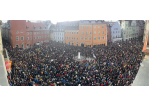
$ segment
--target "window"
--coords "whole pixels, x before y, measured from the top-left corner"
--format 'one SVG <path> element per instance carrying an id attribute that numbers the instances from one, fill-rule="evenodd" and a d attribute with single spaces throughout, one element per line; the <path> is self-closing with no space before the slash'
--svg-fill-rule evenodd
<path id="1" fill-rule="evenodd" d="M 84 32 L 82 32 L 82 35 L 84 35 Z"/>
<path id="2" fill-rule="evenodd" d="M 29 37 L 27 37 L 27 40 L 29 40 Z"/>
<path id="3" fill-rule="evenodd" d="M 90 32 L 90 35 L 92 35 L 92 32 Z"/>
<path id="4" fill-rule="evenodd" d="M 83 40 L 83 37 L 81 37 L 81 40 Z"/>
<path id="5" fill-rule="evenodd" d="M 38 35 L 37 38 L 38 40 Z"/>
<path id="6" fill-rule="evenodd" d="M 96 29 L 96 26 L 94 26 L 94 29 Z"/>
<path id="7" fill-rule="evenodd" d="M 104 26 L 101 27 L 104 28 Z"/>
<path id="8" fill-rule="evenodd" d="M 89 37 L 89 40 L 91 40 L 91 37 Z"/>
<path id="9" fill-rule="evenodd" d="M 108 38 L 108 35 L 107 36 Z"/>
<path id="10" fill-rule="evenodd" d="M 96 40 L 96 37 L 94 37 L 94 40 Z"/>
<path id="11" fill-rule="evenodd" d="M 30 37 L 30 40 L 32 40 L 32 37 Z"/>
<path id="12" fill-rule="evenodd" d="M 46 27 L 45 28 L 46 30 Z"/>
<path id="13" fill-rule="evenodd" d="M 94 34 L 96 34 L 96 31 L 94 31 Z"/>
<path id="14" fill-rule="evenodd" d="M 46 34 L 45 37 L 46 39 Z"/>
<path id="15" fill-rule="evenodd" d="M 116 32 L 117 34 L 117 31 Z"/>
<path id="16" fill-rule="evenodd" d="M 100 40 L 100 37 L 98 37 L 98 40 Z"/>
<path id="17" fill-rule="evenodd" d="M 37 33 L 38 35 L 38 32 Z"/>
<path id="18" fill-rule="evenodd" d="M 43 35 L 42 38 L 43 40 Z"/>
<path id="19" fill-rule="evenodd" d="M 37 37 L 34 37 L 34 41 L 36 38 Z"/>
<path id="20" fill-rule="evenodd" d="M 103 39 L 105 38 L 103 37 L 102 37 Z"/>
<path id="21" fill-rule="evenodd" d="M 69 36 L 69 41 L 71 39 Z"/>
<path id="22" fill-rule="evenodd" d="M 75 35 L 75 32 L 74 33 Z"/>
<path id="23" fill-rule="evenodd" d="M 46 32 L 45 33 L 46 35 Z"/>
<path id="24" fill-rule="evenodd" d="M 84 29 L 84 26 L 81 27 Z"/>
<path id="25" fill-rule="evenodd" d="M 23 31 L 20 32 L 23 33 Z"/>
<path id="26" fill-rule="evenodd" d="M 19 31 L 16 31 L 16 33 L 19 33 Z"/>
<path id="27" fill-rule="evenodd" d="M 67 38 L 68 40 L 68 37 Z"/>
<path id="28" fill-rule="evenodd" d="M 72 39 L 73 41 L 73 36 Z"/>
<path id="29" fill-rule="evenodd" d="M 27 32 L 27 35 L 29 35 L 29 32 Z"/>
<path id="30" fill-rule="evenodd" d="M 41 35 L 40 38 L 41 40 Z"/>
<path id="31" fill-rule="evenodd" d="M 19 41 L 19 37 L 16 37 L 16 41 Z"/>
<path id="32" fill-rule="evenodd" d="M 40 35 L 40 32 L 39 33 Z"/>
<path id="33" fill-rule="evenodd" d="M 88 29 L 88 26 L 86 26 L 86 29 Z"/>
<path id="34" fill-rule="evenodd" d="M 71 32 L 70 33 L 71 35 Z"/>
<path id="35" fill-rule="evenodd" d="M 34 28 L 35 29 L 36 29 L 35 25 Z"/>
<path id="36" fill-rule="evenodd" d="M 78 35 L 78 32 L 77 33 Z"/>
<path id="37" fill-rule="evenodd" d="M 32 35 L 32 32 L 30 32 L 30 35 Z"/>
<path id="38" fill-rule="evenodd" d="M 90 28 L 91 29 L 92 29 L 91 25 Z"/>
<path id="39" fill-rule="evenodd" d="M 30 28 L 26 26 L 26 29 L 28 29 Z"/>
<path id="40" fill-rule="evenodd" d="M 73 32 L 72 33 L 73 35 Z"/>
<path id="41" fill-rule="evenodd" d="M 100 34 L 100 31 L 98 31 L 98 34 Z"/>
<path id="42" fill-rule="evenodd" d="M 88 32 L 86 32 L 86 35 L 88 35 Z"/>
<path id="43" fill-rule="evenodd" d="M 78 41 L 78 38 L 77 39 Z"/>
<path id="44" fill-rule="evenodd" d="M 42 29 L 41 25 L 40 28 L 41 29 Z"/>
<path id="45" fill-rule="evenodd" d="M 87 40 L 87 37 L 85 37 L 85 40 Z"/>
<path id="46" fill-rule="evenodd" d="M 113 32 L 114 34 L 114 31 Z"/>
<path id="47" fill-rule="evenodd" d="M 75 41 L 75 36 L 74 39 Z"/>
<path id="48" fill-rule="evenodd" d="M 34 32 L 34 36 L 36 33 L 37 32 Z"/>
<path id="49" fill-rule="evenodd" d="M 21 37 L 21 40 L 23 40 L 23 37 Z"/>
<path id="50" fill-rule="evenodd" d="M 100 27 L 101 26 L 98 26 L 98 30 Z"/>

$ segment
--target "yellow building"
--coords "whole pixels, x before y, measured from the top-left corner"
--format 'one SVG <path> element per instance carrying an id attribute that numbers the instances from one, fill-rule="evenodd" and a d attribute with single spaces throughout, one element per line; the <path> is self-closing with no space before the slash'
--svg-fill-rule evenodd
<path id="1" fill-rule="evenodd" d="M 81 21 L 69 22 L 65 27 L 64 40 L 65 38 L 64 43 L 65 43 L 69 45 L 81 46 L 88 47 L 86 46 L 92 47 L 96 45 L 100 45 L 102 44 L 106 46 L 107 46 L 107 27 L 105 22 L 101 20 L 95 21 L 97 20 L 83 20 L 85 21 Z"/>

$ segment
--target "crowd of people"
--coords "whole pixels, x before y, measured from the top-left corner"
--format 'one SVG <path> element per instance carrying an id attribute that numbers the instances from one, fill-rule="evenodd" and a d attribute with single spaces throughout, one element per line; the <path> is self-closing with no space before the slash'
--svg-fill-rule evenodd
<path id="1" fill-rule="evenodd" d="M 12 68 L 11 73 L 8 73 L 8 79 L 10 86 L 129 86 L 132 84 L 139 69 L 140 63 L 143 57 L 142 49 L 143 45 L 142 38 L 137 38 L 127 41 L 123 41 L 112 43 L 110 43 L 106 46 L 97 46 L 93 48 L 77 46 L 68 45 L 52 41 L 50 41 L 41 45 L 30 48 L 23 50 L 17 48 L 13 48 L 6 40 L 3 40 L 3 46 L 7 49 L 10 59 L 12 62 Z M 86 60 L 80 62 L 73 59 L 74 57 L 78 55 L 78 51 L 82 53 L 80 54 L 86 58 L 89 57 L 95 57 L 95 59 L 90 61 Z"/>

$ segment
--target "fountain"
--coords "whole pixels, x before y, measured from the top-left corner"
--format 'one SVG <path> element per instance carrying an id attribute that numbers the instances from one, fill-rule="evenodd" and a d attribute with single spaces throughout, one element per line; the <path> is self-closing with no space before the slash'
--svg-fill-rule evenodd
<path id="1" fill-rule="evenodd" d="M 83 55 L 82 57 L 80 52 L 78 52 L 78 56 L 76 56 L 75 55 L 74 60 L 79 61 L 88 60 L 86 61 L 94 60 L 94 58 L 90 57 L 85 58 Z"/>

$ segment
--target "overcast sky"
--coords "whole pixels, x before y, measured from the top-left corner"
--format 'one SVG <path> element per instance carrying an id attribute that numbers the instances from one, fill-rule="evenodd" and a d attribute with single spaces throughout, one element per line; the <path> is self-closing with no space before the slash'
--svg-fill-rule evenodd
<path id="1" fill-rule="evenodd" d="M 78 21 L 76 20 L 51 20 L 52 23 L 55 24 L 58 22 L 69 21 Z M 114 22 L 118 20 L 104 20 L 106 21 L 110 21 Z M 40 20 L 31 20 L 29 21 L 34 22 L 38 21 Z M 2 20 L 3 23 L 4 21 L 4 23 L 8 21 L 6 20 Z M 40 21 L 44 21 L 46 20 L 42 20 Z"/>

